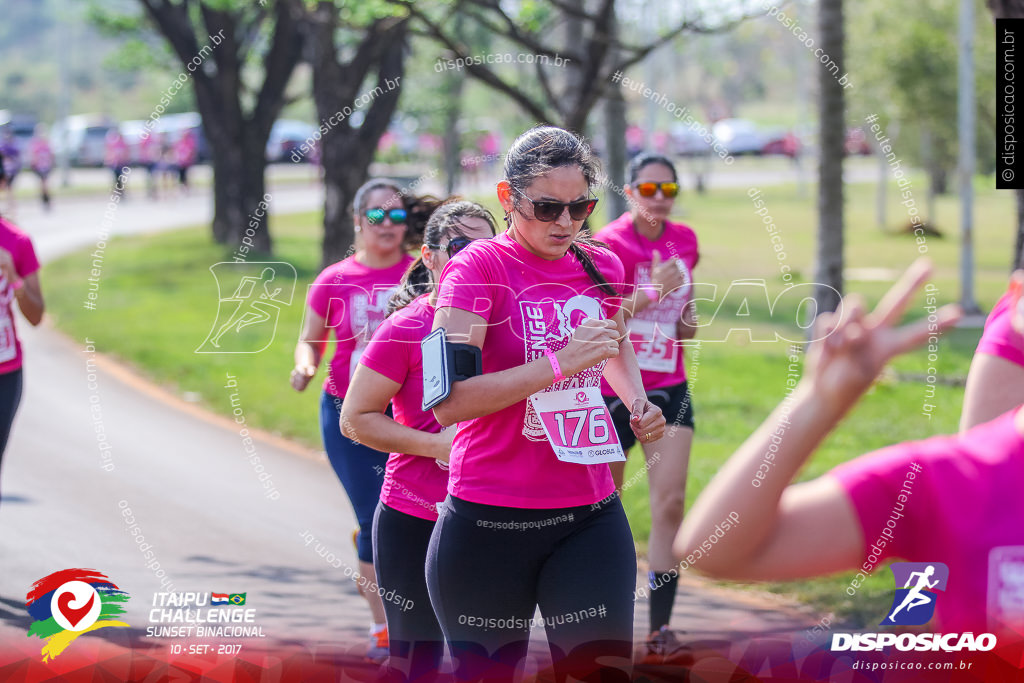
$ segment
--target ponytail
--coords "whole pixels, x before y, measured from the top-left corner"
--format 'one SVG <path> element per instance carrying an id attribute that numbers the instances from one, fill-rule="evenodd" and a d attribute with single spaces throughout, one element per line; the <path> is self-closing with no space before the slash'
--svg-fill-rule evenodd
<path id="1" fill-rule="evenodd" d="M 598 268 L 588 253 L 581 245 L 597 248 L 608 247 L 605 244 L 592 238 L 588 230 L 584 228 L 570 246 L 569 250 L 580 264 L 585 272 L 597 286 L 601 292 L 609 296 L 619 296 L 620 294 L 608 281 Z"/>
<path id="2" fill-rule="evenodd" d="M 413 198 L 412 203 L 407 203 L 409 215 L 409 224 L 406 234 L 407 240 L 411 238 L 419 245 L 425 244 L 434 250 L 445 236 L 449 238 L 461 235 L 458 219 L 464 217 L 475 217 L 486 221 L 493 235 L 495 231 L 494 218 L 488 210 L 473 202 L 452 197 L 442 202 L 433 197 L 426 196 Z M 420 296 L 434 290 L 435 282 L 421 255 L 411 264 L 399 284 L 399 288 L 388 302 L 387 316 L 403 308 Z"/>
<path id="3" fill-rule="evenodd" d="M 410 266 L 401 279 L 398 290 L 392 296 L 388 302 L 387 309 L 387 316 L 403 308 L 420 296 L 431 291 L 432 287 L 431 275 L 421 255 Z"/>

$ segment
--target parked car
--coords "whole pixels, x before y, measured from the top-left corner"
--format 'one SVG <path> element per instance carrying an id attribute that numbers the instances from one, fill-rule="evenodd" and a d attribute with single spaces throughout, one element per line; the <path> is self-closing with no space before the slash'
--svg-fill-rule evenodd
<path id="1" fill-rule="evenodd" d="M 687 157 L 708 155 L 711 151 L 711 146 L 705 138 L 704 131 L 709 131 L 708 127 L 702 124 L 700 128 L 694 129 L 689 125 L 677 121 L 672 127 L 670 133 L 673 151 L 679 156 Z"/>
<path id="2" fill-rule="evenodd" d="M 68 157 L 73 166 L 104 166 L 105 142 L 108 132 L 117 129 L 117 123 L 109 117 L 92 114 L 83 114 L 68 117 L 57 121 L 51 131 L 51 146 L 57 158 Z"/>
<path id="3" fill-rule="evenodd" d="M 304 162 L 311 162 L 309 155 L 303 155 L 299 149 L 308 139 L 312 138 L 317 130 L 316 126 L 299 120 L 279 119 L 273 125 L 266 146 L 266 160 L 271 163 L 289 161 L 293 151 L 299 150 L 299 154 Z"/>
<path id="4" fill-rule="evenodd" d="M 10 129 L 20 153 L 24 154 L 29 141 L 33 136 L 37 121 L 34 116 L 26 114 L 17 114 L 13 113 L 8 110 L 0 110 L 0 138 Z"/>
<path id="5" fill-rule="evenodd" d="M 801 152 L 799 140 L 793 131 L 787 130 L 785 131 L 779 131 L 765 135 L 765 142 L 762 148 L 761 153 L 765 155 L 783 155 L 793 159 Z"/>
<path id="6" fill-rule="evenodd" d="M 733 118 L 720 120 L 712 126 L 712 132 L 715 137 L 728 152 L 732 156 L 747 154 L 761 155 L 765 142 L 764 137 L 752 122 L 746 120 Z"/>

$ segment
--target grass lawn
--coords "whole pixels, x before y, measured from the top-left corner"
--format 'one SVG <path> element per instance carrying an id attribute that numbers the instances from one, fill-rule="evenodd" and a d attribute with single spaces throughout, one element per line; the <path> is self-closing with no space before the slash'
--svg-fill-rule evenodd
<path id="1" fill-rule="evenodd" d="M 300 328 L 306 287 L 319 270 L 320 213 L 310 213 L 274 219 L 275 255 L 264 259 L 291 263 L 299 278 L 293 303 L 283 308 L 273 342 L 263 351 L 251 354 L 195 354 L 217 316 L 218 294 L 210 265 L 231 259 L 231 250 L 212 244 L 206 227 L 153 236 L 116 239 L 108 247 L 95 311 L 84 309 L 90 261 L 86 250 L 44 267 L 43 279 L 49 311 L 59 327 L 80 342 L 88 337 L 99 351 L 115 355 L 153 379 L 219 413 L 231 412 L 225 373 L 237 376 L 237 391 L 249 423 L 320 449 L 317 419 L 318 380 L 302 395 L 288 387 L 294 343 Z M 767 301 L 784 291 L 777 258 L 762 221 L 744 188 L 715 190 L 705 196 L 683 195 L 677 203 L 680 218 L 698 231 L 702 255 L 695 277 L 700 286 L 701 348 L 688 356 L 698 425 L 686 498 L 690 504 L 717 469 L 785 394 L 788 343 L 755 341 L 780 334 L 795 340 L 803 337 L 796 324 L 798 297 L 781 298 L 773 309 Z M 947 335 L 933 364 L 922 351 L 900 358 L 807 466 L 801 476 L 814 477 L 857 455 L 888 444 L 956 431 L 962 398 L 962 383 L 981 330 L 964 328 Z M 876 301 L 892 276 L 919 255 L 912 237 L 881 232 L 874 225 L 874 187 L 870 185 L 847 186 L 846 241 L 847 288 Z M 1014 207 L 1013 193 L 999 193 L 979 183 L 976 196 L 975 252 L 977 296 L 987 310 L 1004 290 L 1013 241 Z M 802 198 L 794 186 L 765 187 L 761 196 L 784 244 L 785 261 L 799 282 L 811 282 L 815 226 L 813 188 Z M 892 588 L 887 572 L 879 571 L 850 599 L 844 591 L 852 575 L 765 586 L 866 625 L 885 612 Z M 933 280 L 940 303 L 958 300 L 958 204 L 952 197 L 938 200 L 936 224 L 947 236 L 927 239 L 927 252 L 937 266 Z M 644 546 L 649 530 L 646 478 L 642 477 L 623 496 L 635 536 Z M 942 379 L 935 390 L 930 417 L 923 415 L 928 365 L 933 365 Z M 889 191 L 889 220 L 894 226 L 908 222 L 894 185 Z M 728 289 L 738 279 L 762 279 L 767 288 L 753 287 Z M 627 467 L 626 479 L 643 467 L 635 452 Z M 922 296 L 909 312 L 910 318 L 925 315 Z M 726 334 L 732 328 L 750 328 L 751 334 Z M 919 209 L 924 207 L 923 190 L 915 195 Z M 924 178 L 916 178 L 914 187 L 924 188 Z M 479 198 L 496 210 L 496 200 Z"/>

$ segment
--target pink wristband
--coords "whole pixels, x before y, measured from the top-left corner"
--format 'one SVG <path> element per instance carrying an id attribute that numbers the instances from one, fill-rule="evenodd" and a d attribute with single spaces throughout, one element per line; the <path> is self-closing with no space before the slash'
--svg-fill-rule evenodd
<path id="1" fill-rule="evenodd" d="M 16 281 L 16 282 L 12 284 L 12 288 L 15 290 L 20 290 L 23 286 L 23 281 L 24 280 L 20 279 Z"/>
<path id="2" fill-rule="evenodd" d="M 640 288 L 645 294 L 652 303 L 657 303 L 660 298 L 660 294 L 659 290 L 656 286 L 648 284 L 649 285 L 642 285 Z"/>
<path id="3" fill-rule="evenodd" d="M 545 353 L 551 365 L 554 375 L 554 381 L 558 382 L 565 379 L 556 356 L 554 352 L 549 349 L 545 349 Z"/>

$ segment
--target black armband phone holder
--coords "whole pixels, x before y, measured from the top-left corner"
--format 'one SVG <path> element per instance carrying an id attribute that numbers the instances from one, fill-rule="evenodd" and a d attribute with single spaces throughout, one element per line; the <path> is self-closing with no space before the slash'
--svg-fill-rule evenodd
<path id="1" fill-rule="evenodd" d="M 482 374 L 482 352 L 480 348 L 467 344 L 454 344 L 448 342 L 444 328 L 439 328 L 421 341 L 424 377 L 422 410 L 429 410 L 447 398 L 450 393 L 452 384 Z"/>

